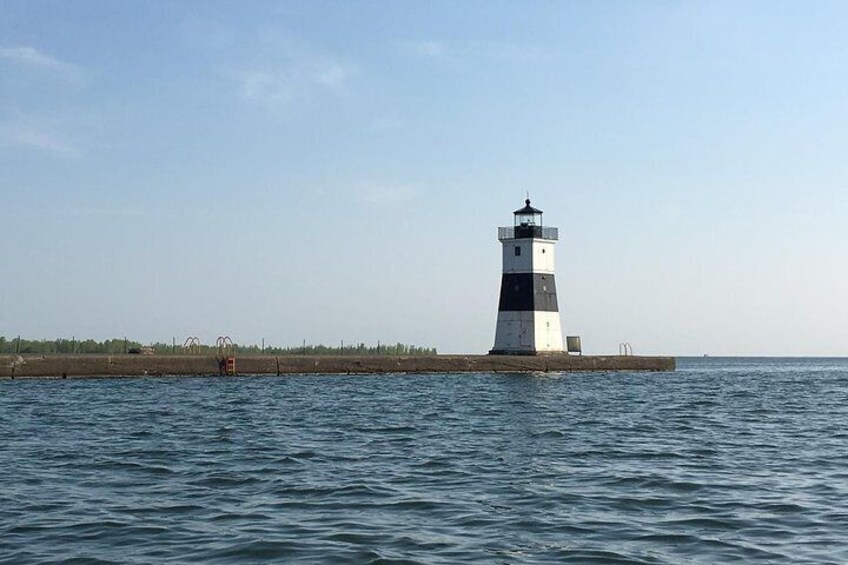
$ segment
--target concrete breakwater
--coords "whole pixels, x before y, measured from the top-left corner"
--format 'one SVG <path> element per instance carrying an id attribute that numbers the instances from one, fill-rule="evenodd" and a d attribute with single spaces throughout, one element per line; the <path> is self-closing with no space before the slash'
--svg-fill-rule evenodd
<path id="1" fill-rule="evenodd" d="M 308 374 L 357 374 L 509 372 L 675 371 L 675 359 L 670 357 L 612 356 L 579 356 L 562 354 L 535 356 L 485 355 L 381 356 L 236 356 L 235 374 L 268 375 Z M 78 355 L 0 356 L 0 378 L 51 377 L 55 378 L 160 375 L 219 375 L 226 369 L 220 357 L 199 355 L 89 355 Z"/>

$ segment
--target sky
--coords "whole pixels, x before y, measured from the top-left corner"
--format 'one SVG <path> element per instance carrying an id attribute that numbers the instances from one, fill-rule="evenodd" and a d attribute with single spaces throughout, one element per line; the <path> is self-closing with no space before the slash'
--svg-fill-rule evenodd
<path id="1" fill-rule="evenodd" d="M 528 193 L 547 224 L 559 227 L 556 276 L 564 334 L 582 336 L 584 353 L 609 354 L 628 341 L 636 354 L 705 355 L 847 355 L 848 340 L 848 2 L 565 2 L 364 2 L 78 1 L 0 0 L 0 335 L 39 339 L 124 337 L 167 342 L 197 335 L 206 344 L 225 334 L 237 342 L 276 345 L 400 342 L 435 347 L 443 353 L 485 353 L 493 345 L 501 269 L 497 226 L 507 226 Z"/>

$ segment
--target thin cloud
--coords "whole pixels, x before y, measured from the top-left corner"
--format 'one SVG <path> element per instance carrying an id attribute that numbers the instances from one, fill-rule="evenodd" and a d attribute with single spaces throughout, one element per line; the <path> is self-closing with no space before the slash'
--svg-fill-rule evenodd
<path id="1" fill-rule="evenodd" d="M 406 204 L 416 199 L 419 195 L 419 191 L 412 187 L 405 185 L 395 185 L 371 184 L 360 187 L 359 194 L 360 200 L 371 206 L 392 207 Z"/>
<path id="2" fill-rule="evenodd" d="M 323 93 L 341 94 L 345 91 L 350 81 L 359 71 L 355 66 L 342 63 L 322 56 L 301 52 L 282 57 L 278 60 L 238 68 L 223 73 L 235 82 L 238 94 L 243 100 L 263 106 L 269 110 L 278 111 L 287 109 L 298 100 L 304 100 Z"/>
<path id="3" fill-rule="evenodd" d="M 484 41 L 463 41 L 451 42 L 428 40 L 402 43 L 402 47 L 404 51 L 418 57 L 455 63 L 460 61 L 472 59 L 487 59 L 501 62 L 522 63 L 529 63 L 550 61 L 556 57 L 556 52 L 535 45 L 506 42 Z"/>
<path id="4" fill-rule="evenodd" d="M 368 130 L 374 132 L 381 132 L 400 128 L 403 124 L 399 119 L 388 117 L 383 117 L 374 120 L 368 125 Z"/>
<path id="5" fill-rule="evenodd" d="M 91 207 L 80 206 L 76 207 L 62 208 L 54 211 L 59 216 L 86 218 L 90 217 L 107 218 L 114 218 L 133 217 L 138 218 L 161 217 L 161 212 L 157 211 L 156 213 L 143 209 L 128 207 L 118 207 L 114 208 L 108 207 Z"/>
<path id="6" fill-rule="evenodd" d="M 332 89 L 342 88 L 348 80 L 354 73 L 354 69 L 347 67 L 335 63 L 331 63 L 323 68 L 317 69 L 314 75 L 314 79 L 316 83 Z"/>
<path id="7" fill-rule="evenodd" d="M 405 45 L 408 50 L 420 56 L 432 58 L 443 58 L 447 56 L 447 48 L 445 43 L 440 41 L 421 41 L 419 42 L 407 42 Z"/>
<path id="8" fill-rule="evenodd" d="M 255 70 L 246 70 L 233 73 L 234 78 L 238 81 L 238 91 L 241 98 L 247 101 L 259 103 L 270 108 L 281 108 L 287 105 L 295 96 L 295 87 L 294 80 L 287 73 Z"/>
<path id="9" fill-rule="evenodd" d="M 75 65 L 59 60 L 44 53 L 35 48 L 27 46 L 0 48 L 0 59 L 4 60 L 19 66 L 63 76 L 64 78 L 76 81 L 81 80 L 82 76 L 80 69 Z"/>
<path id="10" fill-rule="evenodd" d="M 72 143 L 54 133 L 29 127 L 15 126 L 2 126 L 0 130 L 0 137 L 6 145 L 31 148 L 62 157 L 73 158 L 79 157 L 80 152 Z"/>
<path id="11" fill-rule="evenodd" d="M 466 46 L 467 52 L 472 55 L 483 58 L 483 57 L 502 62 L 523 63 L 527 63 L 548 62 L 556 58 L 556 53 L 552 50 L 535 45 L 529 44 L 505 42 L 469 42 Z"/>

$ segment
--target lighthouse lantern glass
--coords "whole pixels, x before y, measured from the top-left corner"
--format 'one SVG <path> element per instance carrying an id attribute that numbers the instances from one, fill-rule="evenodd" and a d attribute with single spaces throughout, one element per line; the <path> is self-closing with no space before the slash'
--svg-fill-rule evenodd
<path id="1" fill-rule="evenodd" d="M 515 226 L 532 226 L 541 225 L 541 214 L 529 213 L 521 213 L 515 215 Z"/>

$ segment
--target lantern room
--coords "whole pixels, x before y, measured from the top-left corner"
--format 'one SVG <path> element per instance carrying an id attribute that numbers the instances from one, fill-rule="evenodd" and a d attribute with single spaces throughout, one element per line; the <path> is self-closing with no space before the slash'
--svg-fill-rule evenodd
<path id="1" fill-rule="evenodd" d="M 514 225 L 516 238 L 536 237 L 541 237 L 542 229 L 542 211 L 531 206 L 529 197 L 525 202 L 525 206 L 514 212 Z"/>

